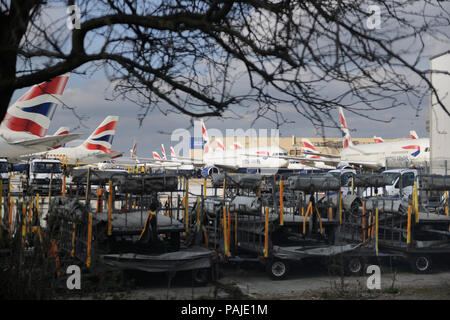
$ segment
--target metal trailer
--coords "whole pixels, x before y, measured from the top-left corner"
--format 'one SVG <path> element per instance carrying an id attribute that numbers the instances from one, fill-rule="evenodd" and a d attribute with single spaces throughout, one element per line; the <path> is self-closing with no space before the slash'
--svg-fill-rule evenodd
<path id="1" fill-rule="evenodd" d="M 363 265 L 364 261 L 369 258 L 373 259 L 385 256 L 406 259 L 414 272 L 421 273 L 432 272 L 433 261 L 450 258 L 450 218 L 448 214 L 448 198 L 437 204 L 430 205 L 428 196 L 438 191 L 443 191 L 450 188 L 450 180 L 445 177 L 419 176 L 415 189 L 410 198 L 382 197 L 375 197 L 361 198 L 362 204 L 358 209 L 344 211 L 344 220 L 341 232 L 342 239 L 346 241 L 364 242 L 366 250 L 362 253 L 354 252 L 361 256 L 356 264 Z"/>
<path id="2" fill-rule="evenodd" d="M 283 279 L 289 274 L 290 264 L 308 259 L 319 259 L 326 260 L 334 256 L 338 256 L 357 249 L 359 245 L 338 243 L 336 239 L 339 223 L 337 211 L 331 212 L 328 205 L 324 206 L 316 200 L 320 192 L 333 190 L 338 191 L 340 187 L 340 181 L 329 175 L 304 175 L 286 179 L 281 175 L 278 180 L 274 177 L 249 176 L 237 174 L 233 175 L 223 174 L 212 177 L 212 185 L 216 190 L 222 188 L 224 196 L 220 197 L 207 197 L 204 201 L 205 218 L 204 223 L 208 245 L 221 253 L 225 261 L 233 262 L 256 261 L 263 263 L 269 276 L 276 280 Z"/>
<path id="3" fill-rule="evenodd" d="M 201 285 L 207 280 L 206 275 L 210 275 L 214 260 L 212 251 L 180 244 L 181 233 L 186 231 L 184 223 L 178 220 L 180 200 L 174 208 L 171 202 L 166 202 L 166 206 L 162 206 L 158 197 L 159 193 L 179 193 L 178 177 L 174 175 L 125 174 L 114 172 L 101 172 L 89 169 L 83 172 L 79 171 L 72 181 L 67 198 L 58 198 L 53 201 L 49 213 L 50 224 L 59 226 L 64 234 L 63 248 L 84 263 L 102 262 L 104 264 L 118 268 L 145 270 L 150 272 L 192 270 L 196 282 Z M 97 208 L 91 208 L 91 185 L 95 183 L 100 190 L 105 190 L 101 199 L 97 198 Z M 95 245 L 90 245 L 91 254 L 88 254 L 88 234 L 86 230 L 91 230 L 90 238 L 95 240 Z M 81 189 L 85 190 L 85 195 L 73 191 Z"/>

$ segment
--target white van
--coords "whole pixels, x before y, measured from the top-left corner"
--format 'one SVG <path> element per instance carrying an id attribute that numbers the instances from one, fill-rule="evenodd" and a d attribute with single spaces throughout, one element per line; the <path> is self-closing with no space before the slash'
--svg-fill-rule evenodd
<path id="1" fill-rule="evenodd" d="M 413 193 L 414 186 L 418 173 L 417 169 L 393 169 L 382 172 L 382 175 L 386 176 L 386 180 L 388 183 L 385 188 L 385 192 L 384 195 L 396 197 L 407 198 Z"/>

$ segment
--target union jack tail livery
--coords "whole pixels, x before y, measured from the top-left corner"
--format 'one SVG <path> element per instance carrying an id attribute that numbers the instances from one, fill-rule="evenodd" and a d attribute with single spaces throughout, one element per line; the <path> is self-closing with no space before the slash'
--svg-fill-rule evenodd
<path id="1" fill-rule="evenodd" d="M 171 145 L 170 149 L 171 159 L 175 159 L 176 157 L 176 155 L 173 147 Z"/>
<path id="2" fill-rule="evenodd" d="M 416 131 L 412 130 L 410 132 L 410 138 L 413 139 L 419 139 L 418 134 L 417 135 Z"/>
<path id="3" fill-rule="evenodd" d="M 156 160 L 162 160 L 162 159 L 159 154 L 155 151 L 153 151 L 153 158 Z"/>
<path id="4" fill-rule="evenodd" d="M 60 127 L 54 134 L 54 136 L 65 135 L 69 134 L 69 129 L 70 131 L 69 127 Z M 56 149 L 61 147 L 64 145 L 56 145 L 58 146 L 54 146 L 53 149 Z"/>
<path id="5" fill-rule="evenodd" d="M 69 73 L 56 77 L 46 82 L 34 86 L 29 90 L 18 100 L 8 108 L 6 115 L 1 123 L 1 127 L 4 131 L 17 133 L 18 132 L 29 134 L 38 137 L 44 137 L 47 133 L 48 129 L 56 108 L 60 100 L 69 78 Z"/>
<path id="6" fill-rule="evenodd" d="M 353 145 L 348 127 L 347 126 L 346 119 L 345 119 L 342 107 L 339 107 L 339 112 L 341 129 L 343 138 L 343 147 L 344 149 L 350 146 L 354 146 Z"/>
<path id="7" fill-rule="evenodd" d="M 167 160 L 166 155 L 165 149 L 163 144 L 161 144 L 161 149 L 163 158 L 162 156 L 163 161 L 164 160 Z"/>
<path id="8" fill-rule="evenodd" d="M 137 156 L 136 154 L 137 148 L 137 141 L 134 141 L 132 149 L 130 149 L 130 155 L 133 160 L 136 160 Z"/>
<path id="9" fill-rule="evenodd" d="M 317 152 L 316 148 L 310 140 L 305 138 L 302 138 L 302 152 L 305 153 L 307 158 L 317 158 L 315 159 L 321 158 L 320 156 L 316 155 L 307 155 L 308 152 Z"/>
<path id="10" fill-rule="evenodd" d="M 383 143 L 384 141 L 385 140 L 381 137 L 374 136 L 373 139 L 374 143 Z"/>
<path id="11" fill-rule="evenodd" d="M 69 134 L 69 132 L 70 128 L 68 127 L 60 127 L 54 134 L 54 136 Z"/>
<path id="12" fill-rule="evenodd" d="M 202 119 L 201 121 L 201 125 L 202 137 L 202 143 L 206 143 L 204 145 L 204 154 L 208 153 L 210 148 L 209 141 L 209 139 L 207 131 L 204 123 Z"/>
<path id="13" fill-rule="evenodd" d="M 116 126 L 119 118 L 118 116 L 107 116 L 104 120 L 86 140 L 83 144 L 84 148 L 91 150 L 100 150 L 107 154 L 112 152 L 111 148 L 113 140 L 115 133 Z"/>

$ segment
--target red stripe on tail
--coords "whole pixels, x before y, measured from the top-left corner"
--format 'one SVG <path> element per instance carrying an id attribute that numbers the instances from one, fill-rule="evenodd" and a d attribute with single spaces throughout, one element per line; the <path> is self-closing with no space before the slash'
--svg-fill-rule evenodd
<path id="1" fill-rule="evenodd" d="M 18 101 L 24 101 L 29 100 L 41 95 L 46 94 L 58 95 L 62 95 L 62 94 L 67 83 L 69 78 L 68 76 L 59 76 L 47 82 L 41 83 L 43 84 L 33 86 L 30 90 L 25 93 Z"/>

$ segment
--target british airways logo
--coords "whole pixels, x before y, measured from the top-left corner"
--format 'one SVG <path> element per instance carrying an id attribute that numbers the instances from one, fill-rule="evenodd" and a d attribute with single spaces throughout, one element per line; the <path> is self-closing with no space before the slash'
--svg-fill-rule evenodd
<path id="1" fill-rule="evenodd" d="M 403 149 L 416 150 L 418 151 L 413 152 L 411 155 L 415 157 L 417 157 L 420 153 L 420 146 L 416 145 L 410 145 L 402 147 Z"/>

